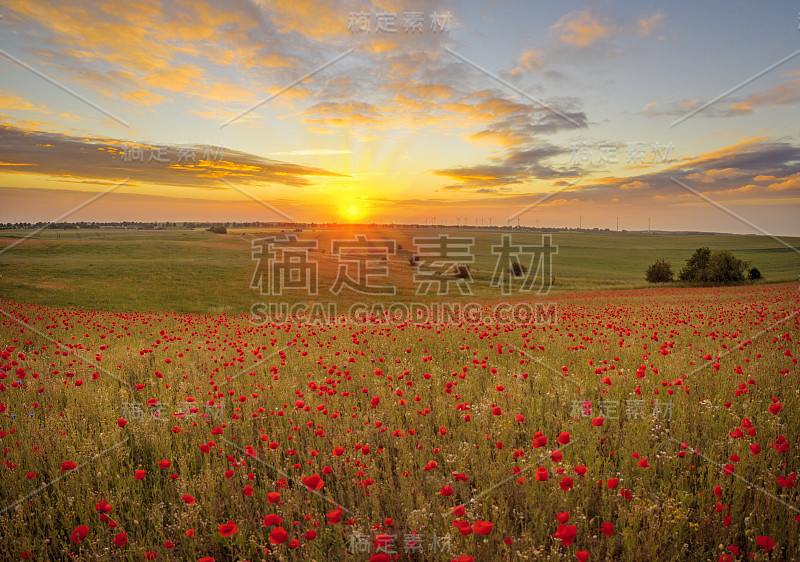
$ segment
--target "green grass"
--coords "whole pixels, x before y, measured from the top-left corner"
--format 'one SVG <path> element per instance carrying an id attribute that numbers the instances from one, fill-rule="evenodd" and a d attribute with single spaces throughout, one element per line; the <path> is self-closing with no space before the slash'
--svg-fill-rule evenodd
<path id="1" fill-rule="evenodd" d="M 256 263 L 251 260 L 251 241 L 258 237 L 281 233 L 277 231 L 231 230 L 226 236 L 196 230 L 138 231 L 46 231 L 0 254 L 0 296 L 21 302 L 34 302 L 50 306 L 127 311 L 167 310 L 188 313 L 247 313 L 253 303 L 271 300 L 249 287 Z M 553 257 L 554 293 L 591 289 L 623 289 L 645 287 L 644 270 L 659 257 L 669 260 L 676 274 L 698 246 L 729 250 L 760 269 L 767 283 L 796 281 L 800 272 L 800 254 L 766 236 L 674 235 L 563 232 L 551 234 L 559 253 Z M 334 282 L 338 262 L 328 254 L 333 238 L 350 238 L 361 231 L 370 238 L 393 238 L 404 248 L 390 263 L 390 282 L 398 287 L 397 301 L 416 300 L 411 268 L 407 261 L 415 236 L 432 236 L 441 232 L 475 238 L 475 262 L 472 266 L 474 299 L 499 298 L 498 290 L 489 286 L 497 257 L 490 248 L 500 242 L 501 233 L 511 234 L 513 243 L 541 244 L 540 233 L 473 229 L 387 229 L 370 231 L 344 227 L 334 230 L 306 230 L 298 236 L 302 239 L 315 238 L 326 252 L 312 254 L 320 263 L 320 293 L 317 300 L 345 303 L 364 299 L 360 295 L 344 292 L 336 297 L 327 290 Z M 0 235 L 0 246 L 5 247 L 31 233 L 27 231 L 3 231 Z M 280 300 L 303 300 L 304 294 L 286 292 Z M 800 238 L 785 238 L 787 243 L 800 248 Z"/>

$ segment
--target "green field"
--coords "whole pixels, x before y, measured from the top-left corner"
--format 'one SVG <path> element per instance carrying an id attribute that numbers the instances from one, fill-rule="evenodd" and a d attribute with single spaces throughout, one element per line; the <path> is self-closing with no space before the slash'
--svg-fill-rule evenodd
<path id="1" fill-rule="evenodd" d="M 200 230 L 129 231 L 103 230 L 46 230 L 0 254 L 0 297 L 51 306 L 124 311 L 166 310 L 189 313 L 248 313 L 253 302 L 270 300 L 249 286 L 256 264 L 251 258 L 251 243 L 258 237 L 282 234 L 280 230 L 232 230 L 224 236 Z M 796 281 L 800 272 L 800 254 L 767 236 L 721 235 L 679 235 L 612 233 L 555 232 L 551 238 L 559 253 L 552 258 L 555 283 L 550 294 L 590 289 L 626 289 L 646 286 L 644 269 L 657 258 L 669 259 L 676 274 L 695 248 L 727 249 L 760 269 L 767 283 Z M 389 260 L 389 282 L 398 287 L 398 301 L 414 298 L 412 270 L 407 261 L 414 237 L 443 233 L 475 238 L 472 290 L 475 298 L 497 298 L 498 290 L 488 285 L 497 259 L 490 246 L 500 243 L 501 234 L 511 234 L 513 243 L 541 244 L 541 233 L 508 229 L 361 229 L 357 226 L 334 229 L 307 229 L 297 235 L 302 240 L 315 238 L 326 252 L 311 254 L 319 263 L 319 300 L 347 302 L 361 297 L 344 291 L 338 297 L 328 292 L 336 274 L 337 260 L 329 255 L 330 241 L 336 238 L 348 239 L 361 232 L 369 238 L 393 238 L 404 248 Z M 0 236 L 0 247 L 7 248 L 32 231 L 4 231 Z M 282 300 L 304 299 L 307 295 L 286 293 Z M 800 248 L 800 238 L 784 238 L 787 243 Z"/>

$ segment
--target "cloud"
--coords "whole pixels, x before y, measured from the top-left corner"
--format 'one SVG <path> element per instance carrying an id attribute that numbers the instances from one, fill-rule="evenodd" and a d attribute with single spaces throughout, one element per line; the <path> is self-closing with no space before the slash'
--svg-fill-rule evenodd
<path id="1" fill-rule="evenodd" d="M 640 36 L 645 37 L 650 35 L 662 25 L 665 15 L 661 10 L 651 15 L 642 17 L 637 20 L 636 25 L 637 32 Z"/>
<path id="2" fill-rule="evenodd" d="M 709 118 L 722 118 L 735 117 L 795 105 L 800 101 L 800 78 L 782 82 L 747 96 L 734 96 L 721 100 L 697 113 L 696 116 L 703 116 Z M 671 102 L 665 105 L 653 102 L 646 105 L 643 112 L 648 117 L 670 116 L 681 117 L 689 113 L 704 104 L 706 100 L 693 99 L 689 101 L 685 99 Z"/>
<path id="3" fill-rule="evenodd" d="M 22 92 L 11 90 L 0 90 L 0 110 L 19 111 L 41 115 L 56 116 L 71 121 L 79 121 L 80 117 L 72 114 L 59 112 L 53 110 L 48 106 L 44 104 L 36 104 L 27 99 Z"/>
<path id="4" fill-rule="evenodd" d="M 731 179 L 751 175 L 750 172 L 743 170 L 738 170 L 731 168 L 726 168 L 724 169 L 709 169 L 702 172 L 694 173 L 687 175 L 686 179 L 694 181 L 698 181 L 704 183 L 715 183 L 722 179 Z"/>
<path id="5" fill-rule="evenodd" d="M 575 170 L 557 169 L 546 163 L 548 159 L 566 153 L 566 150 L 545 142 L 519 150 L 512 151 L 502 157 L 495 158 L 492 163 L 470 166 L 462 166 L 435 170 L 430 173 L 455 180 L 459 183 L 444 185 L 443 190 L 475 190 L 479 193 L 487 193 L 481 189 L 491 188 L 495 189 L 507 186 L 523 184 L 539 179 L 550 179 L 567 175 L 576 176 Z"/>
<path id="6" fill-rule="evenodd" d="M 341 174 L 320 168 L 304 166 L 268 159 L 243 152 L 223 148 L 193 145 L 171 146 L 140 143 L 100 137 L 71 136 L 66 134 L 22 129 L 9 125 L 0 125 L 0 171 L 6 173 L 31 174 L 75 181 L 88 181 L 117 182 L 128 176 L 132 182 L 158 185 L 218 189 L 226 188 L 219 180 L 223 175 L 240 184 L 277 184 L 299 188 L 311 185 L 311 178 L 316 176 L 345 177 Z"/>
<path id="7" fill-rule="evenodd" d="M 672 181 L 674 178 L 724 204 L 731 194 L 746 192 L 765 200 L 777 197 L 777 192 L 781 192 L 780 197 L 800 195 L 800 152 L 797 145 L 787 141 L 752 138 L 694 157 L 661 171 L 623 178 L 607 177 L 588 180 L 571 190 L 583 202 L 606 203 L 622 189 L 625 193 L 624 203 L 646 203 L 656 200 L 665 203 L 687 201 L 698 197 Z M 759 181 L 771 176 L 774 181 L 769 186 L 757 185 Z"/>
<path id="8" fill-rule="evenodd" d="M 536 70 L 543 70 L 545 66 L 542 52 L 534 49 L 530 49 L 522 52 L 517 61 L 517 66 L 511 70 L 511 74 L 515 77 L 525 71 Z"/>
<path id="9" fill-rule="evenodd" d="M 552 69 L 555 63 L 593 63 L 601 60 L 605 61 L 629 52 L 629 48 L 623 48 L 615 44 L 614 39 L 631 39 L 649 37 L 664 24 L 665 14 L 661 11 L 635 18 L 623 17 L 613 14 L 600 15 L 586 9 L 567 13 L 549 27 L 549 37 L 543 44 L 533 47 L 526 47 L 517 58 L 515 65 L 508 73 L 511 77 L 518 77 L 528 72 L 535 73 L 557 80 L 563 80 L 565 75 Z"/>
<path id="10" fill-rule="evenodd" d="M 772 191 L 781 191 L 791 189 L 800 190 L 800 172 L 799 172 L 785 178 L 781 181 L 776 182 L 769 185 L 768 189 Z"/>
<path id="11" fill-rule="evenodd" d="M 601 21 L 598 17 L 591 14 L 588 10 L 579 12 L 571 12 L 561 17 L 550 29 L 558 36 L 560 41 L 569 45 L 580 48 L 586 48 L 600 39 L 618 31 L 618 25 Z"/>
<path id="12" fill-rule="evenodd" d="M 639 189 L 650 186 L 645 182 L 638 180 L 622 184 L 618 188 L 624 190 L 629 189 Z"/>

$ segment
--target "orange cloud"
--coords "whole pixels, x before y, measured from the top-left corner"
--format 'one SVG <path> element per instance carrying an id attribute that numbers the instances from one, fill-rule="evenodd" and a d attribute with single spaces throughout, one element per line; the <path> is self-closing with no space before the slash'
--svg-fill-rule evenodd
<path id="1" fill-rule="evenodd" d="M 594 43 L 598 40 L 611 34 L 615 31 L 616 25 L 602 23 L 599 19 L 595 17 L 587 10 L 580 12 L 571 12 L 561 17 L 551 28 L 553 31 L 557 32 L 560 40 L 565 43 L 580 48 L 584 48 Z"/>
<path id="2" fill-rule="evenodd" d="M 781 191 L 789 189 L 795 189 L 800 188 L 800 171 L 778 182 L 769 185 L 768 189 L 772 191 Z"/>
<path id="3" fill-rule="evenodd" d="M 643 37 L 651 35 L 656 29 L 660 27 L 666 15 L 660 11 L 648 16 L 643 17 L 638 20 L 636 25 L 638 34 Z"/>

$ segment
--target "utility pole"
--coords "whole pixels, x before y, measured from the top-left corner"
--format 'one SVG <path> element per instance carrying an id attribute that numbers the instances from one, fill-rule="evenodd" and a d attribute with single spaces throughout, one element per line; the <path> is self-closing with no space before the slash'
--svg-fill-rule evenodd
<path id="1" fill-rule="evenodd" d="M 650 222 L 650 217 L 648 217 L 648 231 L 649 233 L 651 229 Z"/>
<path id="2" fill-rule="evenodd" d="M 489 225 L 491 228 L 492 219 L 493 218 L 489 217 Z"/>
<path id="3" fill-rule="evenodd" d="M 517 226 L 519 229 L 520 225 L 520 219 L 518 215 L 517 220 Z"/>
<path id="4" fill-rule="evenodd" d="M 583 216 L 579 215 L 579 230 L 583 229 L 582 228 L 582 217 Z"/>
<path id="5" fill-rule="evenodd" d="M 616 220 L 616 231 L 619 232 L 619 218 L 617 215 Z"/>

